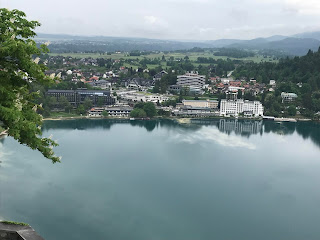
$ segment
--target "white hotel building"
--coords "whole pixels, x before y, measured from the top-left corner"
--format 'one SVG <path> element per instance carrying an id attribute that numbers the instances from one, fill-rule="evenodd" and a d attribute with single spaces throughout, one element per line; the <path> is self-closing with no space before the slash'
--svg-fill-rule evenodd
<path id="1" fill-rule="evenodd" d="M 187 73 L 184 75 L 178 75 L 177 78 L 177 85 L 185 87 L 189 87 L 190 91 L 192 92 L 201 93 L 202 91 L 203 86 L 205 85 L 205 81 L 206 79 L 205 75 L 198 75 L 197 73 L 191 72 L 192 73 Z"/>
<path id="2" fill-rule="evenodd" d="M 260 101 L 251 101 L 240 99 L 236 100 L 221 100 L 220 105 L 220 116 L 224 116 L 228 115 L 237 116 L 242 113 L 246 116 L 253 116 L 257 117 L 259 116 L 263 116 L 264 107 L 263 106 Z"/>

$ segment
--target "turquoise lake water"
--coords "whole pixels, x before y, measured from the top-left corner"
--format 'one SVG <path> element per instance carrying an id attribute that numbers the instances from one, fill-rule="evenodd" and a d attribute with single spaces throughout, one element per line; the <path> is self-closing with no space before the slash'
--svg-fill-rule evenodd
<path id="1" fill-rule="evenodd" d="M 61 164 L 53 164 L 39 153 L 20 145 L 11 138 L 0 139 L 0 219 L 10 220 L 28 223 L 47 240 L 65 239 L 72 240 L 104 239 L 117 240 L 213 240 L 320 240 L 320 123 L 282 123 L 250 121 L 220 120 L 195 120 L 190 124 L 180 125 L 170 120 L 154 121 L 78 120 L 69 121 L 47 121 L 44 126 L 44 136 L 52 135 L 61 145 L 54 150 L 63 159 Z"/>

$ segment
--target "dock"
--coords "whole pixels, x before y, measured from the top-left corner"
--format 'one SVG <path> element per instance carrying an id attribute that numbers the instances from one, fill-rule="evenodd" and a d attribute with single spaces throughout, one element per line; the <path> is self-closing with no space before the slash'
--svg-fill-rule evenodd
<path id="1" fill-rule="evenodd" d="M 293 118 L 274 118 L 274 121 L 279 122 L 297 122 L 297 120 Z"/>

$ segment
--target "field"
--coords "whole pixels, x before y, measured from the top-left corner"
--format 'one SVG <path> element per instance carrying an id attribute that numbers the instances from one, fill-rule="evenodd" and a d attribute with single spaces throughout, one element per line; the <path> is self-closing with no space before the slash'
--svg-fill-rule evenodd
<path id="1" fill-rule="evenodd" d="M 181 53 L 177 52 L 163 53 L 162 52 L 158 53 L 154 53 L 146 55 L 136 56 L 131 56 L 127 53 L 114 53 L 110 55 L 105 54 L 93 53 L 51 53 L 48 55 L 54 56 L 58 56 L 58 55 L 67 57 L 68 56 L 75 58 L 85 58 L 92 57 L 90 58 L 123 59 L 138 59 L 140 60 L 144 58 L 152 59 L 156 58 L 160 58 L 164 55 L 167 60 L 171 57 L 174 57 L 174 59 L 182 59 L 187 55 L 192 63 L 199 65 L 195 62 L 198 57 L 204 57 L 208 58 L 211 57 L 214 59 L 223 59 L 225 60 L 229 58 L 233 60 L 251 61 L 259 63 L 260 62 L 277 62 L 270 57 L 265 58 L 261 55 L 257 55 L 253 57 L 243 58 L 232 58 L 225 56 L 215 56 L 210 52 L 206 51 L 204 52 L 195 52 Z M 134 64 L 127 64 L 124 66 L 134 66 Z M 163 66 L 165 66 L 165 62 L 162 62 Z M 150 68 L 155 67 L 154 65 L 151 65 Z M 208 64 L 200 64 L 203 65 L 210 65 Z"/>

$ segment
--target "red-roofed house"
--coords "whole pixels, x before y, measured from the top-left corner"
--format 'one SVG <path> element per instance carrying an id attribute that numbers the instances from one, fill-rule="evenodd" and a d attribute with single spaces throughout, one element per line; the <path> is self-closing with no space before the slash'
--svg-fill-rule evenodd
<path id="1" fill-rule="evenodd" d="M 98 81 L 99 79 L 99 77 L 95 76 L 92 77 L 88 80 L 93 81 Z"/>

